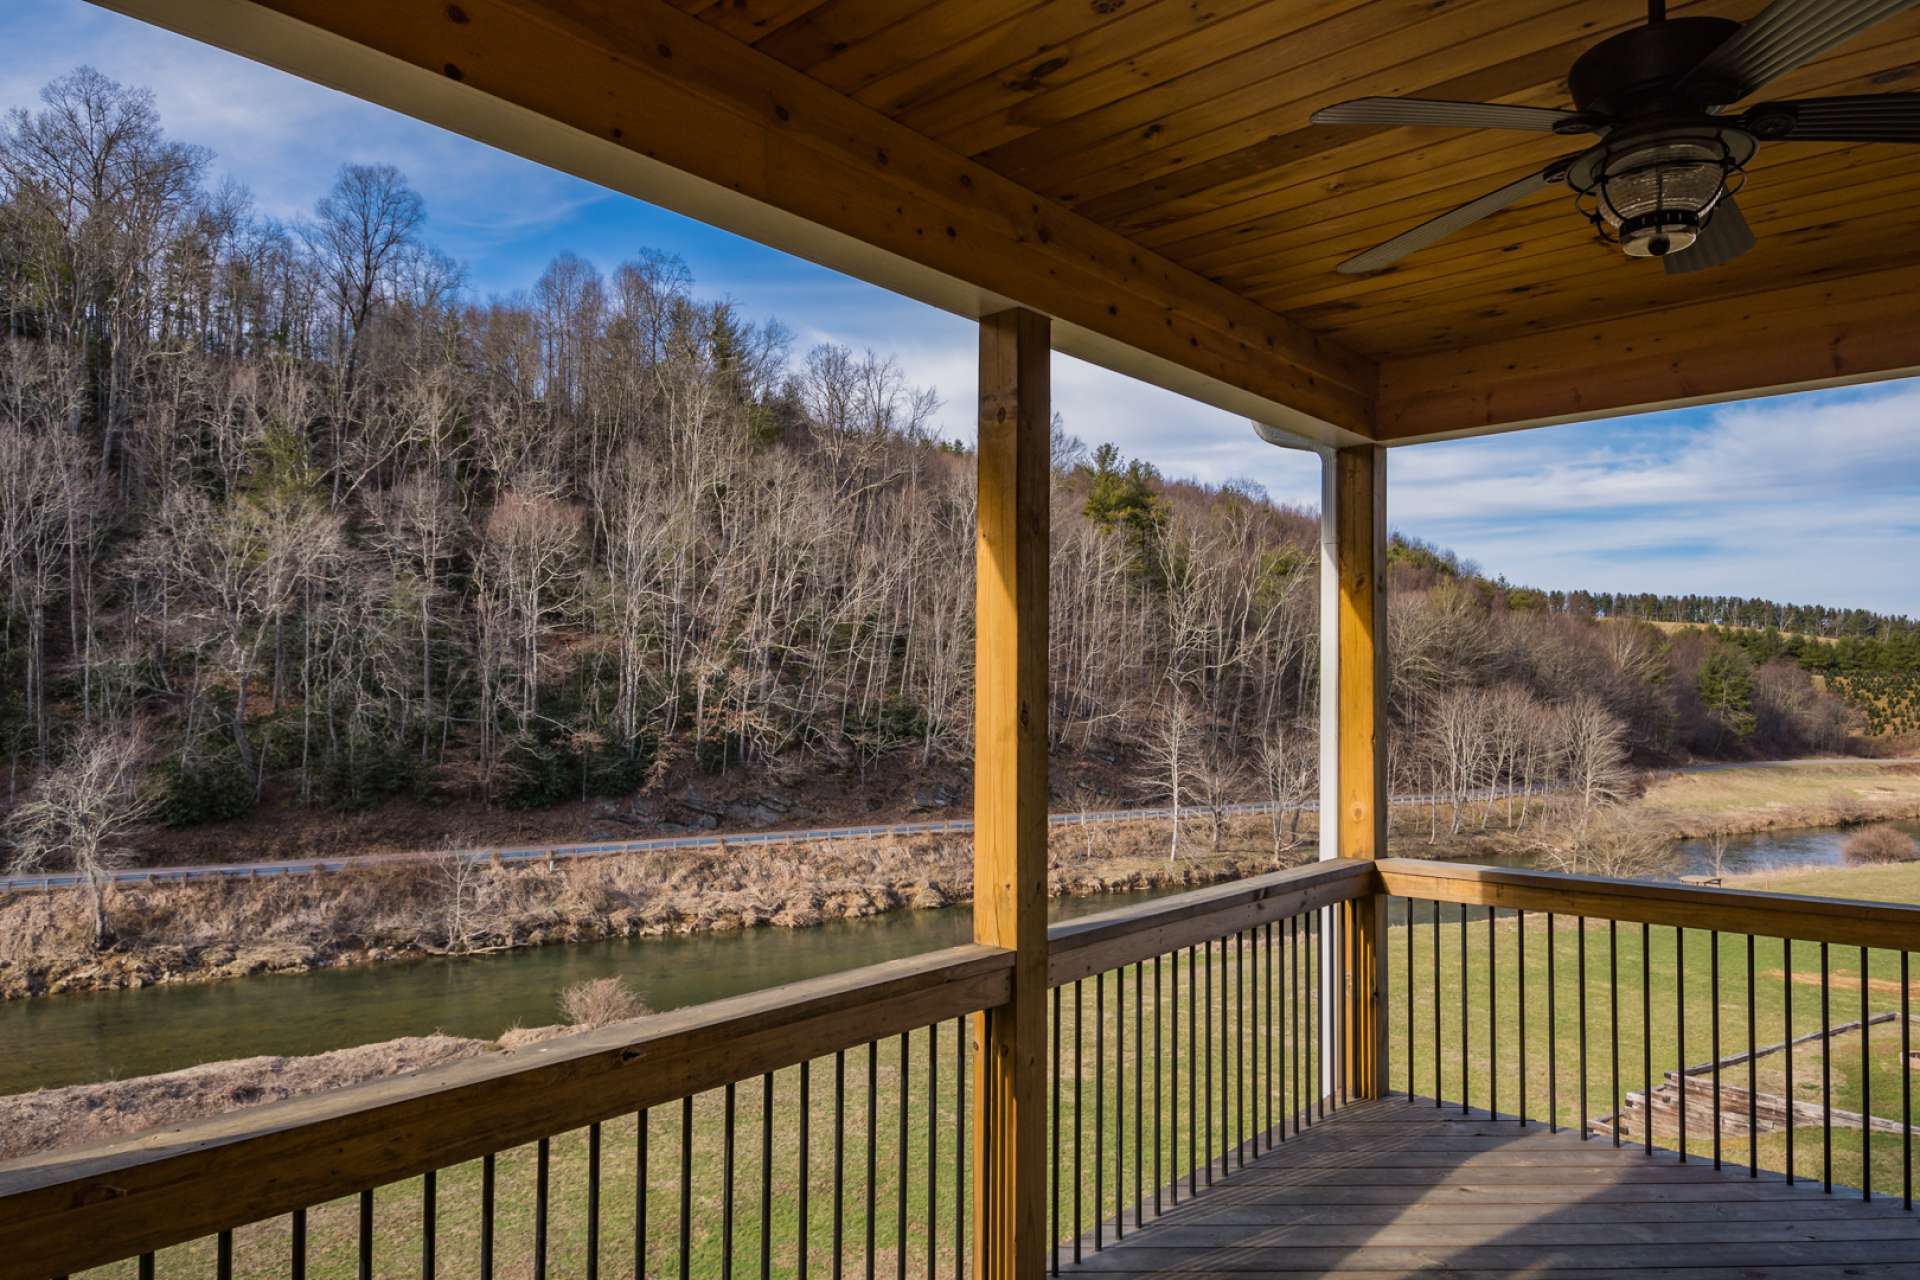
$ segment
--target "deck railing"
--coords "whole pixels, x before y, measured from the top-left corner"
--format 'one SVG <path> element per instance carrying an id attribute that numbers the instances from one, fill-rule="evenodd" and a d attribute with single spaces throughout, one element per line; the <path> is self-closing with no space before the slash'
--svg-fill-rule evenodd
<path id="1" fill-rule="evenodd" d="M 1574 1128 L 1585 1138 L 1675 1150 L 1680 1157 L 1818 1181 L 1828 1191 L 1843 1183 L 1863 1198 L 1886 1192 L 1913 1206 L 1914 1144 L 1911 954 L 1920 948 L 1920 908 L 1916 907 L 1391 859 L 1376 864 L 1395 919 L 1387 956 L 1391 1082 L 1413 1097 L 1511 1115 L 1515 1123 Z M 1818 1150 L 1797 1143 L 1796 1130 L 1819 1125 Z M 1895 1106 L 1896 1117 L 1875 1117 L 1876 1098 Z"/>
<path id="2" fill-rule="evenodd" d="M 1662 1146 L 1912 1199 L 1909 953 L 1920 946 L 1920 908 L 1622 882 L 1391 859 L 1320 863 L 1057 925 L 1049 932 L 1048 1221 L 1055 1270 L 1120 1240 L 1384 1083 L 1427 1102 L 1471 1107 L 1618 1142 Z M 56 1277 L 114 1263 L 112 1275 L 523 1275 L 960 1280 L 973 1260 L 971 1171 L 987 1124 L 967 1075 L 979 1014 L 1008 1003 L 1013 953 L 977 945 L 939 952 L 701 1006 L 523 1050 L 0 1167 L 0 1277 Z M 1811 1033 L 1820 1055 L 1822 1143 L 1817 1160 L 1766 1126 L 1754 1047 Z M 1858 1004 L 1850 1069 L 1828 1030 L 1847 1002 Z M 1898 1093 L 1901 1120 L 1847 1123 Z M 1793 1053 L 1780 1051 L 1791 1098 Z"/>

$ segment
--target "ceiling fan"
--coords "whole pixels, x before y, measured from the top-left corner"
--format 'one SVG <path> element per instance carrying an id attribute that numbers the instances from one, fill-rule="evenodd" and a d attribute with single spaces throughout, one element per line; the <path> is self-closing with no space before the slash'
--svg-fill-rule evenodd
<path id="1" fill-rule="evenodd" d="M 1754 236 L 1733 199 L 1760 144 L 1779 142 L 1920 142 L 1920 92 L 1767 102 L 1730 116 L 1722 112 L 1775 79 L 1920 0 L 1776 0 L 1747 24 L 1711 17 L 1666 18 L 1666 0 L 1650 0 L 1648 22 L 1597 44 L 1576 60 L 1567 79 L 1575 110 L 1393 97 L 1363 98 L 1324 108 L 1311 117 L 1314 123 L 1509 129 L 1599 137 L 1596 143 L 1422 224 L 1338 265 L 1341 273 L 1375 272 L 1537 192 L 1565 183 L 1575 194 L 1577 209 L 1629 256 L 1661 258 L 1669 275 L 1725 264 L 1754 246 Z"/>

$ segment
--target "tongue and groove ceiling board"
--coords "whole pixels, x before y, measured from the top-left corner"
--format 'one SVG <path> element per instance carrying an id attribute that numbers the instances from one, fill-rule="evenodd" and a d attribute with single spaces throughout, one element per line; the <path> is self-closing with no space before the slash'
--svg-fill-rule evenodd
<path id="1" fill-rule="evenodd" d="M 432 71 L 458 63 L 467 84 L 584 129 L 604 102 L 629 101 L 634 77 L 660 76 L 762 134 L 713 132 L 709 150 L 753 143 L 758 186 L 685 150 L 690 119 L 627 119 L 626 147 L 978 286 L 991 297 L 1048 310 L 1084 355 L 1243 411 L 1283 403 L 1332 428 L 1317 439 L 1422 439 L 1920 370 L 1920 323 L 1899 324 L 1902 293 L 1886 286 L 1920 268 L 1920 147 L 1763 144 L 1740 202 L 1760 245 L 1728 266 L 1675 277 L 1598 241 L 1563 187 L 1539 194 L 1374 276 L 1337 275 L 1339 261 L 1583 145 L 1585 140 L 1527 133 L 1310 124 L 1315 109 L 1358 96 L 1405 95 L 1566 107 L 1565 71 L 1584 49 L 1645 20 L 1645 0 L 478 0 L 105 0 L 120 9 L 206 35 L 179 11 L 258 5 Z M 1920 90 L 1920 9 L 1886 21 L 1766 87 L 1762 99 Z M 539 22 L 592 50 L 560 87 L 512 48 L 484 43 L 484 28 L 510 20 Z M 970 198 L 990 211 L 946 256 L 897 236 L 901 218 L 950 218 Z M 1673 0 L 1670 15 L 1750 19 L 1763 0 Z M 814 195 L 795 195 L 806 167 L 775 164 L 797 141 L 828 157 Z M 886 170 L 868 191 L 852 157 L 878 157 Z M 1216 390 L 1224 382 L 1249 390 L 1246 404 Z"/>

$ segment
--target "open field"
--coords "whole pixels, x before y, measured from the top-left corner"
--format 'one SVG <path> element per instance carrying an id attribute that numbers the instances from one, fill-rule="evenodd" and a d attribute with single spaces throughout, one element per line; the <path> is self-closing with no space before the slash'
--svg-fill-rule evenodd
<path id="1" fill-rule="evenodd" d="M 1635 806 L 1642 814 L 1669 827 L 1679 839 L 1721 833 L 1734 834 L 1784 828 L 1839 825 L 1920 815 L 1920 764 L 1912 761 L 1824 760 L 1775 762 L 1715 768 L 1657 776 Z"/>

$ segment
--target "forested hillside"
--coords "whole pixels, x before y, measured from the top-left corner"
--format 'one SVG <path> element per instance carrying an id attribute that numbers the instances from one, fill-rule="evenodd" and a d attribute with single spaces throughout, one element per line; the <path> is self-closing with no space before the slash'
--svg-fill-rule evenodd
<path id="1" fill-rule="evenodd" d="M 207 184 L 208 153 L 165 136 L 148 95 L 80 70 L 0 129 L 0 571 L 5 573 L 0 732 L 19 849 L 47 849 L 60 805 L 180 827 L 278 808 L 363 809 L 395 796 L 515 808 L 656 792 L 744 769 L 789 785 L 862 777 L 962 779 L 971 742 L 972 465 L 967 445 L 934 438 L 934 399 L 886 354 L 792 347 L 786 330 L 705 299 L 678 261 L 642 254 L 607 271 L 562 254 L 517 298 L 479 301 L 422 233 L 424 206 L 399 171 L 348 166 L 306 220 L 287 226 L 256 214 L 243 190 Z M 1055 435 L 1052 728 L 1065 791 L 1083 777 L 1118 802 L 1304 796 L 1314 774 L 1316 520 L 1247 486 L 1201 488 L 1075 439 L 1102 435 L 1092 421 L 1064 424 Z M 1833 749 L 1850 714 L 1793 661 L 1706 635 L 1676 636 L 1493 583 L 1434 548 L 1401 539 L 1393 551 L 1391 629 L 1394 784 L 1410 792 L 1567 781 L 1593 796 L 1620 789 L 1624 759 Z"/>

